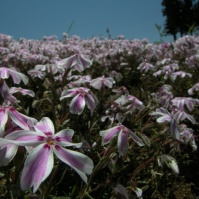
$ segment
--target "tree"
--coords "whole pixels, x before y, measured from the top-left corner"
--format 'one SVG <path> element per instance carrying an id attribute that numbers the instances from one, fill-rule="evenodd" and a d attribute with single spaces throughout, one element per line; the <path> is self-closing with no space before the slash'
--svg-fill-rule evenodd
<path id="1" fill-rule="evenodd" d="M 162 12 L 166 19 L 164 26 L 164 30 L 165 34 L 168 34 L 173 35 L 174 40 L 176 40 L 178 32 L 182 36 L 189 33 L 193 33 L 199 26 L 199 1 L 189 0 L 163 0 L 162 3 L 163 8 Z"/>
<path id="2" fill-rule="evenodd" d="M 176 37 L 176 36 L 179 31 L 178 26 L 179 28 L 180 17 L 179 19 L 180 13 L 180 1 L 178 0 L 163 0 L 162 5 L 164 7 L 162 11 L 164 17 L 165 15 L 166 17 L 165 27 L 164 30 L 166 34 L 170 34 L 173 35 L 175 41 Z"/>
<path id="3" fill-rule="evenodd" d="M 193 6 L 193 14 L 194 20 L 196 24 L 195 23 L 196 29 L 198 29 L 199 31 L 199 0 L 195 2 Z"/>

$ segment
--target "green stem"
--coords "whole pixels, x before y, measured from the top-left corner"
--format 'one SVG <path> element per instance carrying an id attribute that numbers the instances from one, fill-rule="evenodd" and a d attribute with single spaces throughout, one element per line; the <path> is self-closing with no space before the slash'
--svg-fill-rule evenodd
<path id="1" fill-rule="evenodd" d="M 80 198 L 80 199 L 84 199 L 86 195 L 87 196 L 89 195 L 87 194 L 93 190 L 89 190 L 91 183 L 93 178 L 102 166 L 105 164 L 109 157 L 112 153 L 114 149 L 115 148 L 109 148 L 105 151 L 104 155 L 100 160 L 94 169 L 89 179 L 87 184 L 81 197 Z"/>
<path id="2" fill-rule="evenodd" d="M 43 195 L 43 199 L 47 199 L 48 196 L 53 183 L 53 181 L 54 181 L 59 170 L 61 165 L 61 163 L 59 160 L 59 164 L 58 162 L 57 166 L 53 172 L 53 174 L 52 174 L 49 182 L 47 186 Z"/>

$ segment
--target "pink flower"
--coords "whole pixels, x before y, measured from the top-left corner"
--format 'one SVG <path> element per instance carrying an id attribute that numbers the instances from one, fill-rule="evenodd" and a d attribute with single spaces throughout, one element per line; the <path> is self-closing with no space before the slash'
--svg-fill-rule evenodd
<path id="1" fill-rule="evenodd" d="M 90 89 L 84 87 L 80 87 L 78 88 L 74 88 L 66 90 L 63 91 L 61 95 L 60 100 L 61 100 L 65 99 L 63 98 L 74 97 L 71 102 L 70 105 L 70 111 L 72 114 L 76 114 L 80 115 L 83 111 L 85 107 L 86 104 L 88 108 L 92 113 L 96 107 L 98 103 L 98 101 L 96 97 L 91 91 Z"/>
<path id="2" fill-rule="evenodd" d="M 180 110 L 185 110 L 185 104 L 186 106 L 189 110 L 190 111 L 192 111 L 193 110 L 195 105 L 198 104 L 199 104 L 199 100 L 197 99 L 196 99 L 189 97 L 175 97 L 175 98 L 171 100 L 174 106 L 175 106 Z"/>
<path id="3" fill-rule="evenodd" d="M 127 111 L 131 112 L 137 108 L 143 108 L 144 106 L 142 102 L 138 99 L 135 97 L 131 95 L 121 95 L 118 99 L 113 102 L 117 103 L 119 105 L 124 106 L 124 107 Z"/>
<path id="4" fill-rule="evenodd" d="M 12 87 L 9 89 L 11 94 L 13 94 L 19 92 L 23 95 L 28 95 L 32 97 L 36 96 L 35 95 L 35 94 L 32 90 L 26 89 L 24 89 L 20 87 L 16 88 L 18 87 Z"/>
<path id="5" fill-rule="evenodd" d="M 19 84 L 22 80 L 24 84 L 27 84 L 28 82 L 28 77 L 25 75 L 17 71 L 13 68 L 1 67 L 0 70 L 0 77 L 3 79 L 8 79 L 10 75 L 12 77 L 13 81 L 15 84 Z"/>
<path id="6" fill-rule="evenodd" d="M 33 78 L 37 77 L 41 79 L 45 79 L 44 78 L 46 74 L 46 73 L 39 70 L 33 69 L 32 69 L 28 71 L 28 74 L 32 76 Z"/>
<path id="7" fill-rule="evenodd" d="M 122 125 L 118 125 L 118 126 L 113 127 L 109 129 L 102 131 L 100 131 L 100 136 L 102 136 L 102 145 L 108 144 L 114 137 L 118 136 L 117 143 L 118 148 L 120 156 L 121 155 L 125 155 L 127 151 L 128 147 L 128 136 L 129 136 L 140 146 L 144 146 L 144 144 L 140 138 L 136 135 L 129 129 Z"/>
<path id="8" fill-rule="evenodd" d="M 8 103 L 17 104 L 18 102 L 18 101 L 12 94 L 11 92 L 10 94 L 10 90 L 8 86 L 4 80 L 3 83 L 0 89 L 0 93 L 4 100 L 4 104 L 10 104 Z"/>
<path id="9" fill-rule="evenodd" d="M 27 116 L 19 112 L 12 107 L 10 106 L 0 106 L 0 137 L 3 137 L 4 135 L 5 126 L 8 120 L 10 119 L 18 126 L 23 129 L 28 130 L 32 125 L 33 124 L 37 122 L 37 120 L 33 118 Z"/>
<path id="10" fill-rule="evenodd" d="M 183 124 L 180 126 L 181 128 L 180 141 L 186 144 L 189 144 L 195 152 L 197 149 L 197 147 L 193 133 L 194 132 L 193 129 L 189 128 L 187 128 L 187 126 Z"/>
<path id="11" fill-rule="evenodd" d="M 83 55 L 76 54 L 74 55 L 73 55 L 69 57 L 64 59 L 57 62 L 58 66 L 65 68 L 65 69 L 74 68 L 79 72 L 81 72 L 85 70 L 85 69 L 90 67 L 92 63 L 92 60 L 90 60 L 84 57 Z"/>
<path id="12" fill-rule="evenodd" d="M 174 112 L 170 113 L 166 108 L 161 107 L 161 108 L 156 109 L 156 111 L 149 114 L 152 115 L 157 116 L 159 115 L 160 117 L 155 120 L 159 123 L 166 123 L 166 122 L 170 123 L 170 128 L 171 136 L 175 139 L 179 140 L 181 130 L 180 129 L 179 124 L 178 126 L 178 121 L 175 120 L 177 119 L 176 116 L 175 117 Z"/>
<path id="13" fill-rule="evenodd" d="M 174 109 L 173 110 L 173 117 L 175 120 L 175 121 L 179 123 L 179 122 L 184 120 L 187 119 L 193 123 L 194 124 L 196 124 L 197 123 L 193 116 L 189 114 L 183 110 L 181 110 L 176 108 Z"/>
<path id="14" fill-rule="evenodd" d="M 20 113 L 13 108 L 8 106 L 0 106 L 0 138 L 5 137 L 12 132 L 17 129 L 25 129 L 27 130 L 32 128 L 35 123 L 37 123 L 37 120 L 33 118 L 26 116 Z M 3 147 L 1 144 L 0 149 L 0 166 L 5 166 L 13 159 L 17 152 L 18 148 L 19 147 L 15 144 L 8 142 L 4 142 L 5 145 Z M 6 126 L 6 130 L 5 132 L 5 128 Z"/>
<path id="15" fill-rule="evenodd" d="M 21 146 L 34 146 L 33 150 L 29 153 L 26 159 L 22 173 L 21 182 L 21 186 L 22 190 L 26 190 L 33 187 L 33 192 L 36 192 L 42 182 L 48 177 L 52 170 L 54 166 L 54 154 L 62 161 L 68 165 L 76 171 L 85 182 L 87 182 L 87 178 L 86 174 L 91 174 L 93 167 L 93 161 L 88 157 L 82 153 L 63 148 L 66 147 L 73 146 L 77 147 L 81 147 L 82 143 L 72 143 L 71 140 L 73 136 L 74 131 L 70 129 L 66 129 L 62 130 L 55 134 L 54 126 L 52 122 L 49 118 L 45 117 L 34 126 L 34 130 L 22 130 L 16 131 L 7 135 L 4 139 L 0 138 L 0 146 L 3 148 L 7 144 L 12 143 Z"/>
<path id="16" fill-rule="evenodd" d="M 198 91 L 199 89 L 199 83 L 196 83 L 195 85 L 188 90 L 189 95 L 193 95 L 194 93 L 194 91 Z"/>
<path id="17" fill-rule="evenodd" d="M 91 83 L 91 86 L 99 90 L 104 86 L 107 86 L 108 88 L 112 88 L 112 87 L 115 82 L 113 78 L 111 77 L 106 77 L 106 79 L 103 75 L 102 77 L 99 77 L 95 79 L 92 79 L 90 85 Z"/>
<path id="18" fill-rule="evenodd" d="M 35 66 L 35 70 L 42 71 L 42 72 L 46 71 L 51 74 L 61 73 L 64 72 L 64 69 L 58 65 L 56 64 L 47 64 L 45 65 L 37 65 Z"/>
<path id="19" fill-rule="evenodd" d="M 176 80 L 178 76 L 182 78 L 184 78 L 186 76 L 190 77 L 191 79 L 192 75 L 192 74 L 182 71 L 178 71 L 173 73 L 172 74 L 171 76 L 172 80 Z"/>
<path id="20" fill-rule="evenodd" d="M 137 68 L 138 69 L 142 72 L 146 72 L 145 73 L 149 71 L 154 69 L 154 66 L 152 64 L 145 62 L 141 63 Z"/>
<path id="21" fill-rule="evenodd" d="M 91 79 L 90 75 L 80 76 L 82 75 L 73 75 L 75 76 L 70 76 L 70 77 L 66 79 L 70 80 L 74 80 L 73 79 L 77 81 L 69 81 L 71 82 L 66 85 L 71 88 L 76 87 L 78 87 L 82 85 L 82 84 L 84 85 L 89 84 Z"/>

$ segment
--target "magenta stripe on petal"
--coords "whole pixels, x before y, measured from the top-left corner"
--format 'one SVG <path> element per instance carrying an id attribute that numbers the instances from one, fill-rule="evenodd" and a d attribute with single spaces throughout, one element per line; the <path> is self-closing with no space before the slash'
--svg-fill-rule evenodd
<path id="1" fill-rule="evenodd" d="M 66 149 L 57 145 L 56 144 L 53 148 L 54 152 L 58 158 L 71 167 L 76 171 L 85 182 L 87 182 L 87 178 L 85 174 L 91 174 L 92 171 L 94 166 L 93 167 L 93 162 L 90 158 L 83 154 L 79 152 L 74 151 Z"/>
<path id="2" fill-rule="evenodd" d="M 78 94 L 78 89 L 76 88 L 74 89 L 64 90 L 61 95 L 60 100 L 65 99 L 63 98 L 73 97 Z"/>
<path id="3" fill-rule="evenodd" d="M 119 154 L 121 155 L 125 155 L 127 151 L 128 147 L 127 133 L 125 132 L 123 132 L 121 131 L 118 136 L 118 144 L 117 142 L 118 146 Z"/>
<path id="4" fill-rule="evenodd" d="M 46 135 L 48 136 L 53 135 L 54 135 L 54 125 L 51 120 L 47 117 L 43 117 L 34 127 L 36 130 L 37 132 L 37 130 L 42 132 Z"/>
<path id="5" fill-rule="evenodd" d="M 80 94 L 78 95 L 72 99 L 72 100 L 70 104 L 70 112 L 74 114 L 81 114 L 83 112 L 85 105 L 85 100 L 83 95 Z"/>
<path id="6" fill-rule="evenodd" d="M 10 108 L 9 111 L 9 115 L 14 122 L 20 127 L 23 129 L 28 130 L 30 128 L 28 124 L 28 117 L 20 113 L 13 108 Z M 31 117 L 30 119 L 32 119 Z"/>
<path id="7" fill-rule="evenodd" d="M 117 127 L 114 127 L 104 131 L 100 131 L 100 135 L 102 136 L 102 143 L 105 144 L 109 143 L 112 138 L 118 135 L 118 134 L 121 129 L 121 127 L 119 126 L 115 126 Z"/>
<path id="8" fill-rule="evenodd" d="M 84 168 L 84 163 L 80 161 L 81 160 L 77 157 L 81 154 L 78 152 L 73 151 L 66 149 L 65 149 L 57 145 L 53 148 L 57 149 L 55 151 L 59 153 L 59 157 L 62 157 L 63 161 L 64 159 L 66 163 L 67 162 L 71 167 L 74 167 L 81 170 Z"/>
<path id="9" fill-rule="evenodd" d="M 55 133 L 54 139 L 59 142 L 63 142 L 61 141 L 67 142 L 71 142 L 71 140 L 74 134 L 74 131 L 71 129 L 66 129 L 59 131 L 56 135 Z"/>
<path id="10" fill-rule="evenodd" d="M 50 146 L 46 144 L 41 144 L 32 150 L 28 156 L 25 162 L 25 164 L 22 172 L 21 185 L 22 190 L 26 190 L 32 187 L 33 187 L 33 192 L 36 192 L 42 182 L 48 177 L 52 170 L 54 163 L 53 155 L 52 150 Z"/>
<path id="11" fill-rule="evenodd" d="M 5 166 L 10 162 L 11 162 L 14 157 L 16 154 L 18 148 L 19 147 L 13 144 L 8 144 L 5 148 L 1 149 L 0 150 L 0 161 L 1 159 L 0 164 L 0 166 Z"/>
<path id="12" fill-rule="evenodd" d="M 44 139 L 41 139 L 41 137 L 45 137 L 39 132 L 37 132 L 29 130 L 18 130 L 20 131 L 15 131 L 9 134 L 5 137 L 5 139 L 10 140 L 17 145 L 24 146 L 34 146 L 39 144 L 43 142 Z"/>
<path id="13" fill-rule="evenodd" d="M 91 111 L 95 111 L 94 110 L 96 107 L 98 103 L 97 97 L 96 99 L 95 96 L 90 94 L 87 94 L 85 97 L 86 102 L 88 107 Z"/>

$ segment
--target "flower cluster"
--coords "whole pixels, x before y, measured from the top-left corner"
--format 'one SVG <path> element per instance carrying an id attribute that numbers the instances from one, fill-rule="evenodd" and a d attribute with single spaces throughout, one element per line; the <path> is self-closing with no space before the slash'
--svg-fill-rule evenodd
<path id="1" fill-rule="evenodd" d="M 28 40 L 21 37 L 18 42 L 9 36 L 0 34 L 0 161 L 1 170 L 0 187 L 0 195 L 9 198 L 30 198 L 34 197 L 43 198 L 64 196 L 70 198 L 132 198 L 137 197 L 156 198 L 161 194 L 165 198 L 174 196 L 168 190 L 165 196 L 160 188 L 162 184 L 169 190 L 174 190 L 176 183 L 168 183 L 171 171 L 175 174 L 172 179 L 176 182 L 181 181 L 180 188 L 185 187 L 182 181 L 187 176 L 181 168 L 181 163 L 188 159 L 189 165 L 198 166 L 198 156 L 195 155 L 198 143 L 198 116 L 199 94 L 198 70 L 199 64 L 198 58 L 199 36 L 185 36 L 172 43 L 150 43 L 146 40 L 127 40 L 121 34 L 117 39 L 92 37 L 86 41 L 75 35 L 69 38 L 67 34 L 63 34 L 63 39 L 59 39 L 55 36 L 47 36 L 40 40 Z M 198 173 L 193 170 L 194 176 Z M 77 173 L 81 178 L 76 178 Z M 189 194 L 194 194 L 192 189 Z"/>

